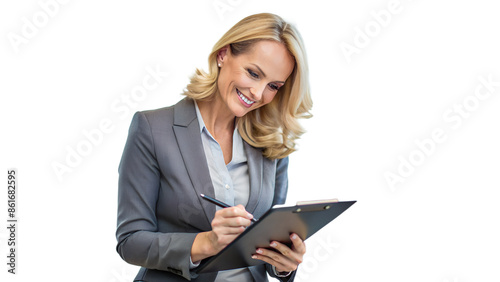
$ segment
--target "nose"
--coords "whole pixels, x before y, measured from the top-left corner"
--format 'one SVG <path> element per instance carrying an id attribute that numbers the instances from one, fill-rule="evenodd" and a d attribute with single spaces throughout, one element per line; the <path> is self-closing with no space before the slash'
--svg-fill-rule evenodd
<path id="1" fill-rule="evenodd" d="M 256 101 L 260 101 L 262 98 L 264 90 L 265 90 L 266 84 L 262 83 L 260 83 L 250 88 L 250 92 L 252 96 L 251 98 Z"/>

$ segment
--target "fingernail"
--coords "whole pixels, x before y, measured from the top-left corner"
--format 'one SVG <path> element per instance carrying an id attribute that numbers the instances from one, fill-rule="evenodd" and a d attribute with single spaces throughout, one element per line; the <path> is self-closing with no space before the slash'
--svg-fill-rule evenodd
<path id="1" fill-rule="evenodd" d="M 278 245 L 274 242 L 273 242 L 269 245 L 272 247 L 276 247 Z"/>
<path id="2" fill-rule="evenodd" d="M 263 252 L 261 249 L 257 249 L 256 252 L 260 254 L 264 253 Z"/>
<path id="3" fill-rule="evenodd" d="M 252 256 L 253 259 L 257 259 L 257 256 L 256 255 L 252 255 Z"/>
<path id="4" fill-rule="evenodd" d="M 249 213 L 247 213 L 247 215 L 249 219 L 253 218 L 253 215 Z"/>
<path id="5" fill-rule="evenodd" d="M 297 235 L 295 234 L 294 234 L 290 237 L 293 239 L 297 239 Z"/>

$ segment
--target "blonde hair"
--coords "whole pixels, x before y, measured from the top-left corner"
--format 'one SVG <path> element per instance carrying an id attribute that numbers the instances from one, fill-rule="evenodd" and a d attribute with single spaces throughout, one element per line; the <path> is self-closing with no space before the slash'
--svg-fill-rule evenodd
<path id="1" fill-rule="evenodd" d="M 209 56 L 209 73 L 197 69 L 183 94 L 195 100 L 209 99 L 218 91 L 217 84 L 219 73 L 217 62 L 217 57 L 219 50 L 226 46 L 230 46 L 232 54 L 236 55 L 247 52 L 253 44 L 261 40 L 271 40 L 283 43 L 295 60 L 295 66 L 289 77 L 270 103 L 248 113 L 237 120 L 239 133 L 246 142 L 255 147 L 263 149 L 263 156 L 272 159 L 279 159 L 287 156 L 296 150 L 296 141 L 305 131 L 297 119 L 311 117 L 312 102 L 308 78 L 308 68 L 305 50 L 301 36 L 295 28 L 276 15 L 268 13 L 262 13 L 249 16 L 243 19 L 226 32 L 213 48 Z"/>

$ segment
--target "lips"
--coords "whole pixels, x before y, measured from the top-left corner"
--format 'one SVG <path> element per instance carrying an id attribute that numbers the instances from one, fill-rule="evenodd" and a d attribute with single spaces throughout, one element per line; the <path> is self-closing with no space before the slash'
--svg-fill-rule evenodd
<path id="1" fill-rule="evenodd" d="M 243 104 L 244 106 L 249 107 L 254 103 L 256 102 L 249 99 L 249 98 L 244 95 L 236 88 L 236 91 L 240 100 Z"/>

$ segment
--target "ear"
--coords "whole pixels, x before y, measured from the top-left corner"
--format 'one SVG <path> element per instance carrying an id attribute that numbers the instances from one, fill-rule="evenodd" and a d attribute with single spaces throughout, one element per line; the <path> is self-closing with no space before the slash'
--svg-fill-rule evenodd
<path id="1" fill-rule="evenodd" d="M 227 45 L 219 50 L 217 57 L 217 63 L 223 63 L 227 56 L 230 51 L 229 49 L 229 45 Z"/>

